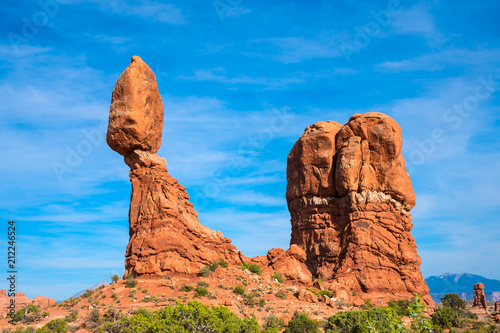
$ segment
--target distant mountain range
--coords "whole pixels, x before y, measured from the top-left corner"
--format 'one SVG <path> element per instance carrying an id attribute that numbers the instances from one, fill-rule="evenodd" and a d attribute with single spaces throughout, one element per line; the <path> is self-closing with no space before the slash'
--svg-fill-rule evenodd
<path id="1" fill-rule="evenodd" d="M 464 273 L 465 274 L 459 274 L 445 273 L 439 276 L 431 276 L 426 279 L 425 280 L 430 290 L 430 295 L 436 303 L 440 302 L 440 298 L 447 294 L 452 293 L 458 294 L 462 298 L 465 300 L 472 300 L 474 296 L 473 287 L 475 283 L 483 283 L 485 287 L 485 294 L 488 301 L 500 301 L 500 280 L 488 279 L 482 276 Z"/>

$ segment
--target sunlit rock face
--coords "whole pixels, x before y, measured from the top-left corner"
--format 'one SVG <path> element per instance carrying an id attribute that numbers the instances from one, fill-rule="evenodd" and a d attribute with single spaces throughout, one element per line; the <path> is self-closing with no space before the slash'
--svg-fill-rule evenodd
<path id="1" fill-rule="evenodd" d="M 415 293 L 423 295 L 426 303 L 434 304 L 420 270 L 421 262 L 414 239 L 411 235 L 412 218 L 409 212 L 415 205 L 415 196 L 402 153 L 402 132 L 400 126 L 389 116 L 379 113 L 366 113 L 352 116 L 344 126 L 332 121 L 319 122 L 307 127 L 289 154 L 287 165 L 287 200 L 292 226 L 291 244 L 296 244 L 304 249 L 307 257 L 306 264 L 313 275 L 342 285 L 365 298 L 386 302 L 395 298 L 409 298 Z"/>

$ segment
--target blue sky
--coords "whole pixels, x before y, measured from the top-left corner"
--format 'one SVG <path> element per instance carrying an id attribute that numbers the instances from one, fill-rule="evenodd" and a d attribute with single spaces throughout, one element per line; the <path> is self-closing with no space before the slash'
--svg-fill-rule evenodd
<path id="1" fill-rule="evenodd" d="M 500 280 L 500 269 L 496 262 L 500 247 L 500 200 L 497 193 L 500 186 L 500 102 L 499 1 L 409 1 L 325 1 L 197 0 L 162 2 L 44 0 L 10 2 L 3 5 L 0 42 L 0 129 L 1 173 L 0 216 L 7 230 L 7 220 L 17 220 L 18 288 L 29 296 L 43 295 L 62 300 L 115 274 L 124 273 L 124 255 L 128 237 L 128 208 L 130 189 L 127 165 L 105 143 L 104 137 L 113 85 L 134 54 L 140 56 L 155 71 L 165 108 L 163 143 L 158 155 L 166 157 L 170 173 L 184 185 L 193 199 L 202 223 L 232 239 L 234 244 L 248 256 L 266 254 L 271 247 L 289 247 L 290 223 L 285 198 L 287 154 L 306 126 L 318 121 L 334 120 L 344 124 L 353 113 L 377 111 L 390 115 L 402 126 L 404 139 L 403 151 L 416 193 L 413 233 L 422 259 L 423 277 L 449 272 L 468 272 Z M 6 259 L 4 234 L 0 254 Z"/>

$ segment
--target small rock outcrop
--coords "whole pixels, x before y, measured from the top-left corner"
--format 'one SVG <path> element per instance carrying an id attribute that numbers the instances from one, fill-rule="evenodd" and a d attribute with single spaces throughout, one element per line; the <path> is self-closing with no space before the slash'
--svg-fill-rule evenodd
<path id="1" fill-rule="evenodd" d="M 495 302 L 495 308 L 494 306 L 495 310 L 495 313 L 500 313 L 500 302 L 498 301 Z"/>
<path id="2" fill-rule="evenodd" d="M 167 172 L 166 160 L 156 154 L 161 144 L 164 112 L 154 73 L 139 57 L 133 56 L 130 64 L 117 81 L 113 91 L 107 136 L 108 145 L 114 150 L 124 156 L 125 163 L 130 167 L 130 176 L 132 188 L 129 216 L 129 243 L 126 250 L 125 275 L 149 277 L 162 277 L 166 272 L 188 273 L 197 273 L 205 264 L 222 259 L 234 264 L 241 262 L 243 257 L 222 233 L 211 230 L 200 223 L 185 188 Z"/>
<path id="3" fill-rule="evenodd" d="M 25 296 L 21 291 L 14 296 L 15 302 L 15 309 L 16 311 L 27 306 L 27 305 L 32 304 L 40 306 L 41 308 L 45 308 L 57 303 L 55 299 L 42 296 L 37 296 L 32 300 Z M 3 288 L 0 292 L 0 318 L 4 318 L 8 314 L 10 310 L 11 298 L 7 295 L 7 291 Z"/>
<path id="4" fill-rule="evenodd" d="M 476 283 L 474 286 L 474 297 L 473 306 L 481 308 L 487 311 L 487 307 L 486 298 L 484 291 L 484 285 L 481 283 Z"/>
<path id="5" fill-rule="evenodd" d="M 344 126 L 332 121 L 319 122 L 307 127 L 288 155 L 287 168 L 287 202 L 291 217 L 292 228 L 291 243 L 300 246 L 306 253 L 307 258 L 305 263 L 314 276 L 346 286 L 352 292 L 377 300 L 386 302 L 394 298 L 409 298 L 415 293 L 421 294 L 428 304 L 434 304 L 420 270 L 421 259 L 418 255 L 414 239 L 411 235 L 412 221 L 410 211 L 415 204 L 415 196 L 402 153 L 402 131 L 398 124 L 388 116 L 378 112 L 353 115 Z"/>

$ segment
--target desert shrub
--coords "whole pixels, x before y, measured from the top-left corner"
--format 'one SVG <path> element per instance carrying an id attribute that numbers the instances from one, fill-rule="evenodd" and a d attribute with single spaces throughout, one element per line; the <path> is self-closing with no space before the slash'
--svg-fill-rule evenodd
<path id="1" fill-rule="evenodd" d="M 120 278 L 117 274 L 115 274 L 111 276 L 112 283 L 116 283 Z"/>
<path id="2" fill-rule="evenodd" d="M 453 294 L 448 294 L 441 298 L 441 302 L 443 306 L 451 308 L 465 309 L 466 305 L 466 301 L 465 301 L 458 296 L 460 295 L 455 294 L 451 293 Z"/>
<path id="3" fill-rule="evenodd" d="M 199 286 L 198 285 L 195 289 L 195 293 L 194 297 L 203 297 L 208 295 L 208 291 L 205 287 Z"/>
<path id="4" fill-rule="evenodd" d="M 260 266 L 256 263 L 247 262 L 240 265 L 240 268 L 244 269 L 248 269 L 249 271 L 259 275 L 262 275 L 262 270 Z"/>
<path id="5" fill-rule="evenodd" d="M 258 292 L 254 291 L 253 292 L 245 294 L 244 295 L 243 303 L 248 306 L 253 307 L 257 304 L 257 300 L 255 299 L 259 296 Z"/>
<path id="6" fill-rule="evenodd" d="M 280 283 L 283 283 L 284 281 L 284 279 L 282 275 L 279 271 L 275 271 L 272 276 L 272 278 Z"/>
<path id="7" fill-rule="evenodd" d="M 47 316 L 48 316 L 48 312 L 43 312 L 40 310 L 40 306 L 35 305 L 33 304 L 29 304 L 24 308 L 17 311 L 14 315 L 12 319 L 15 322 L 29 323 L 33 323 L 38 321 Z"/>
<path id="8" fill-rule="evenodd" d="M 216 270 L 219 264 L 216 262 L 210 262 L 210 263 L 206 265 L 200 270 L 199 274 L 203 277 L 207 277 L 213 272 Z"/>
<path id="9" fill-rule="evenodd" d="M 287 327 L 285 328 L 284 333 L 301 333 L 305 332 L 310 333 L 320 333 L 320 323 L 316 320 L 310 319 L 306 313 L 300 312 L 296 312 L 293 317 L 289 322 Z"/>
<path id="10" fill-rule="evenodd" d="M 83 293 L 82 297 L 89 298 L 91 297 L 94 292 L 94 290 L 92 289 L 88 289 Z"/>
<path id="11" fill-rule="evenodd" d="M 68 332 L 69 328 L 69 326 L 64 320 L 60 319 L 56 319 L 52 320 L 46 324 L 41 328 L 36 331 L 39 333 L 47 333 L 51 332 L 64 333 Z"/>
<path id="12" fill-rule="evenodd" d="M 190 285 L 185 285 L 181 287 L 180 290 L 180 291 L 185 292 L 189 292 L 193 290 L 194 288 Z"/>
<path id="13" fill-rule="evenodd" d="M 138 282 L 133 276 L 134 275 L 128 275 L 125 283 L 125 287 L 129 288 L 133 288 L 137 286 Z"/>
<path id="14" fill-rule="evenodd" d="M 228 262 L 226 261 L 222 258 L 220 258 L 218 263 L 221 267 L 226 268 L 228 268 Z"/>
<path id="15" fill-rule="evenodd" d="M 388 306 L 396 311 L 396 313 L 400 316 L 409 316 L 410 314 L 409 306 L 410 302 L 409 300 L 396 300 L 398 301 L 393 300 L 388 303 Z"/>
<path id="16" fill-rule="evenodd" d="M 333 292 L 331 290 L 325 289 L 323 291 L 322 289 L 319 293 L 320 296 L 325 295 L 330 298 L 333 297 Z"/>
<path id="17" fill-rule="evenodd" d="M 243 286 L 239 285 L 238 285 L 234 287 L 233 292 L 234 293 L 239 295 L 243 295 L 245 292 L 245 288 Z"/>
<path id="18" fill-rule="evenodd" d="M 199 273 L 202 277 L 208 277 L 211 273 L 210 267 L 206 266 L 200 270 Z"/>
<path id="19" fill-rule="evenodd" d="M 447 329 L 458 328 L 462 328 L 468 326 L 471 319 L 477 320 L 478 318 L 477 314 L 472 313 L 456 307 L 455 308 L 451 308 L 447 306 L 442 306 L 435 311 L 431 316 L 433 324 Z"/>
<path id="20" fill-rule="evenodd" d="M 197 286 L 208 288 L 209 287 L 209 283 L 208 283 L 205 281 L 199 281 L 197 284 Z"/>
<path id="21" fill-rule="evenodd" d="M 369 310 L 348 311 L 338 313 L 328 318 L 326 326 L 326 332 L 339 332 L 362 333 L 375 331 L 381 333 L 404 332 L 405 329 L 400 317 L 396 313 L 395 309 L 389 308 L 373 308 Z"/>
<path id="22" fill-rule="evenodd" d="M 99 325 L 100 317 L 100 311 L 96 308 L 95 308 L 88 312 L 86 319 L 85 317 L 85 322 L 87 326 L 87 328 L 91 329 L 95 328 Z"/>
<path id="23" fill-rule="evenodd" d="M 266 300 L 263 298 L 262 297 L 259 301 L 259 305 L 260 307 L 264 307 L 266 304 Z"/>
<path id="24" fill-rule="evenodd" d="M 452 309 L 446 306 L 444 306 L 437 309 L 431 317 L 434 324 L 438 325 L 443 328 L 451 329 L 454 327 L 460 327 L 460 320 L 456 312 Z"/>
<path id="25" fill-rule="evenodd" d="M 330 298 L 333 297 L 333 292 L 330 290 L 325 289 L 318 291 L 315 290 L 310 288 L 305 288 L 309 291 L 319 297 L 323 295 L 325 295 Z"/>
<path id="26" fill-rule="evenodd" d="M 66 316 L 65 315 L 64 321 L 69 322 L 73 322 L 77 320 L 78 313 L 79 312 L 75 310 L 71 310 L 70 312 L 71 313 Z"/>
<path id="27" fill-rule="evenodd" d="M 276 333 L 281 331 L 284 327 L 284 320 L 280 319 L 273 315 L 268 315 L 266 318 L 264 323 L 262 327 L 262 332 L 265 333 Z"/>
<path id="28" fill-rule="evenodd" d="M 285 293 L 283 292 L 277 292 L 276 295 L 276 297 L 281 298 L 279 299 L 285 300 L 287 298 Z"/>
<path id="29" fill-rule="evenodd" d="M 109 323 L 103 326 L 99 331 L 102 332 L 111 332 L 110 328 L 114 328 L 113 332 L 172 332 L 181 333 L 204 332 L 241 332 L 256 333 L 260 332 L 258 324 L 255 318 L 249 319 L 248 318 L 242 319 L 222 306 L 215 306 L 211 308 L 198 302 L 192 301 L 185 305 L 177 302 L 175 306 L 168 306 L 158 311 L 151 311 L 143 310 L 130 317 L 125 317 L 114 323 Z"/>

